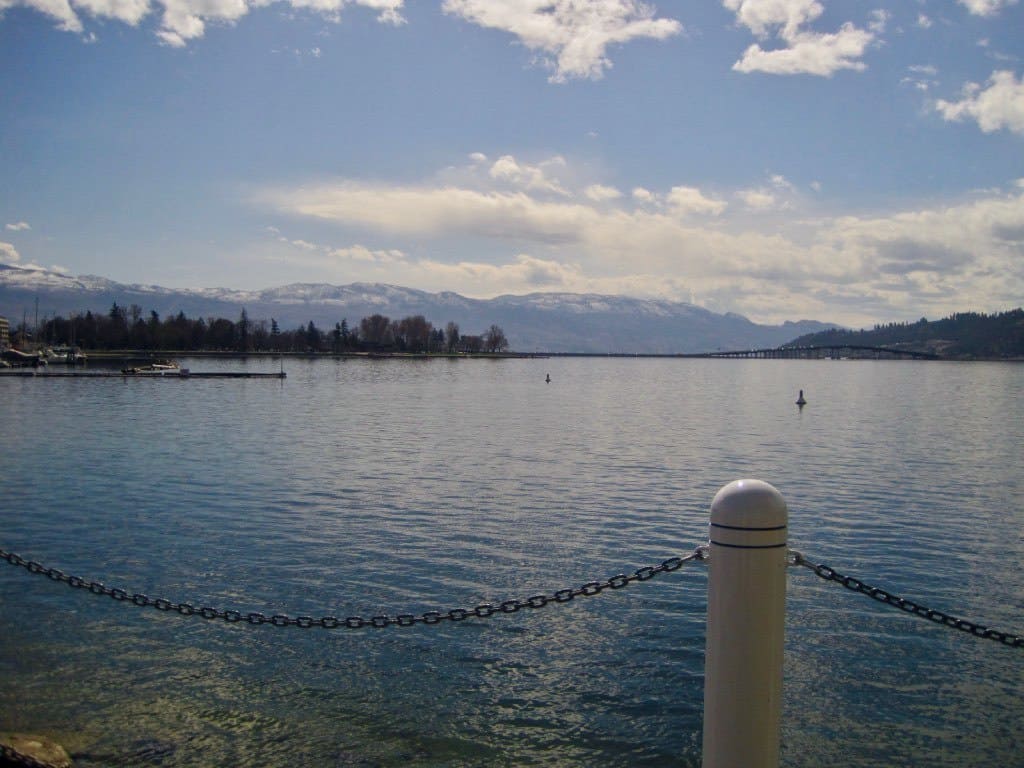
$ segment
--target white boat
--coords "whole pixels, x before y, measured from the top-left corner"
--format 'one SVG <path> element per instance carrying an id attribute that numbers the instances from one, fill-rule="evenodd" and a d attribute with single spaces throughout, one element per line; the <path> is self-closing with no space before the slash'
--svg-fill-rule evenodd
<path id="1" fill-rule="evenodd" d="M 122 369 L 122 374 L 127 375 L 158 376 L 169 375 L 188 375 L 188 369 L 182 369 L 176 361 L 155 361 L 149 364 Z"/>
<path id="2" fill-rule="evenodd" d="M 84 364 L 87 360 L 87 356 L 76 347 L 66 346 L 60 346 L 46 349 L 42 354 L 41 358 L 46 364 L 55 365 L 62 365 L 60 364 L 73 365 Z"/>
<path id="3" fill-rule="evenodd" d="M 36 367 L 46 364 L 39 353 L 28 353 L 11 348 L 4 350 L 0 353 L 0 357 L 13 367 Z"/>

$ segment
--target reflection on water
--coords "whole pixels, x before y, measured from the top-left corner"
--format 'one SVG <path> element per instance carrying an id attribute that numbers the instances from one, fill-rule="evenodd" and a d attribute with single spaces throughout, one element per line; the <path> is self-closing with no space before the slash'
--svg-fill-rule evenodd
<path id="1" fill-rule="evenodd" d="M 1006 629 L 1022 629 L 1023 367 L 1010 365 L 887 362 L 550 359 L 515 361 L 289 361 L 286 381 L 1 380 L 0 429 L 6 449 L 0 545 L 66 571 L 149 594 L 249 612 L 347 616 L 444 610 L 554 591 L 684 554 L 706 537 L 707 507 L 718 488 L 736 477 L 759 477 L 776 484 L 790 503 L 791 543 L 810 557 L 935 607 Z M 435 627 L 347 632 L 212 624 L 125 606 L 6 567 L 0 569 L 0 728 L 46 733 L 67 745 L 79 765 L 699 765 L 706 568 L 693 564 L 649 582 L 558 607 Z M 908 617 L 796 569 L 789 574 L 783 763 L 794 765 L 1020 765 L 1024 683 L 1018 652 Z M 190 368 L 276 367 L 278 363 L 197 361 Z M 792 403 L 801 388 L 810 403 L 801 411 Z"/>

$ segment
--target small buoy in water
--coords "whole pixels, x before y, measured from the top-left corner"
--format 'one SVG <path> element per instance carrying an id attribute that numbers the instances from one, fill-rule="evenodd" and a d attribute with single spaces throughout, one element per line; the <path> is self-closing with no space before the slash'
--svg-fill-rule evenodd
<path id="1" fill-rule="evenodd" d="M 550 374 L 547 374 L 545 379 L 546 383 L 550 383 L 551 381 L 551 379 Z"/>
<path id="2" fill-rule="evenodd" d="M 801 408 L 806 405 L 807 401 L 804 397 L 803 390 L 799 391 L 798 399 L 796 400 L 796 404 Z"/>

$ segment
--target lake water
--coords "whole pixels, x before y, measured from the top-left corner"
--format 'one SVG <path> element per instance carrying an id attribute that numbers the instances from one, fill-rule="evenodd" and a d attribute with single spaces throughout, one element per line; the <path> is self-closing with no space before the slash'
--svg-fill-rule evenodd
<path id="1" fill-rule="evenodd" d="M 575 587 L 688 553 L 707 538 L 708 505 L 721 485 L 751 476 L 774 483 L 790 504 L 790 545 L 812 559 L 936 608 L 1004 630 L 1024 632 L 1024 365 L 875 361 L 761 361 L 654 359 L 538 359 L 534 360 L 286 361 L 287 380 L 0 379 L 4 490 L 0 505 L 0 547 L 76 575 L 157 597 L 249 612 L 338 617 L 442 611 Z M 628 588 L 514 615 L 408 628 L 323 630 L 205 622 L 115 602 L 0 564 L 0 730 L 42 733 L 66 745 L 79 766 L 692 766 L 700 763 L 707 566 L 699 562 Z M 904 614 L 793 567 L 789 572 L 782 761 L 786 766 L 1024 766 L 1024 653 Z M 277 370 L 278 361 L 185 361 L 194 370 Z M 810 402 L 801 412 L 793 403 L 800 388 Z"/>

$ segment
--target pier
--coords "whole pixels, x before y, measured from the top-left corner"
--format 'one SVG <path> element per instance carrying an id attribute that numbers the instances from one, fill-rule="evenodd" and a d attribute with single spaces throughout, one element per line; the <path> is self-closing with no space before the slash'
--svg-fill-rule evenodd
<path id="1" fill-rule="evenodd" d="M 138 373 L 119 371 L 93 371 L 71 370 L 53 371 L 34 368 L 13 368 L 0 371 L 0 377 L 63 378 L 106 379 L 229 379 L 285 379 L 287 375 L 285 371 L 273 372 L 231 372 L 225 371 L 193 372 L 186 369 Z"/>

